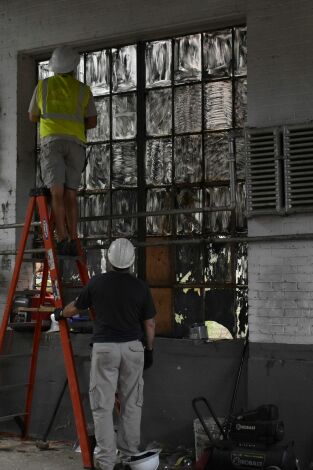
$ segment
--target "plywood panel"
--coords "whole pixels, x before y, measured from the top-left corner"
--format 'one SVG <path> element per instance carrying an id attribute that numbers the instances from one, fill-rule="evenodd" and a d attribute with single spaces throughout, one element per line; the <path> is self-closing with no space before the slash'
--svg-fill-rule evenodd
<path id="1" fill-rule="evenodd" d="M 151 286 L 170 285 L 172 282 L 173 272 L 171 250 L 171 246 L 151 246 L 146 248 L 146 277 L 147 281 Z M 150 237 L 148 241 L 151 241 Z"/>
<path id="2" fill-rule="evenodd" d="M 168 336 L 172 334 L 172 289 L 168 288 L 150 288 L 157 312 L 156 321 L 156 334 L 159 335 Z"/>

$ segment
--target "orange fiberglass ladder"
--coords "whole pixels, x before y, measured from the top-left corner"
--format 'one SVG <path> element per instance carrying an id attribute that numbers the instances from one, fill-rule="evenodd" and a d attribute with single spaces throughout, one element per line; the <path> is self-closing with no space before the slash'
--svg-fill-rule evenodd
<path id="1" fill-rule="evenodd" d="M 40 292 L 40 305 L 43 305 L 46 294 L 48 277 L 50 273 L 55 308 L 64 308 L 62 286 L 52 229 L 53 224 L 51 212 L 48 208 L 47 199 L 49 192 L 45 187 L 31 190 L 25 221 L 22 231 L 16 258 L 15 265 L 0 329 L 0 353 L 2 352 L 15 294 L 30 228 L 36 207 L 38 209 L 44 245 L 45 257 Z M 93 469 L 93 458 L 81 398 L 67 320 L 63 319 L 59 321 L 60 339 L 64 357 L 70 395 L 72 403 L 76 427 L 81 449 L 84 468 Z M 29 429 L 34 388 L 42 325 L 42 319 L 40 314 L 43 310 L 39 306 L 36 315 L 36 323 L 34 333 L 25 405 L 24 411 L 6 416 L 0 416 L 0 421 L 15 420 L 21 429 L 23 438 L 27 436 Z M 78 240 L 78 250 L 79 256 L 75 258 L 78 272 L 83 286 L 88 282 L 89 277 L 82 248 Z"/>

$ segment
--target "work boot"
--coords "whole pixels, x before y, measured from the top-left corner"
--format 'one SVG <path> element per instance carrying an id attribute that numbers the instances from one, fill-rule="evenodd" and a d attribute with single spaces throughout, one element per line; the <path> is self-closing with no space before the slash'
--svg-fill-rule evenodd
<path id="1" fill-rule="evenodd" d="M 68 252 L 69 256 L 77 257 L 79 253 L 78 254 L 77 239 L 72 239 L 68 244 Z"/>
<path id="2" fill-rule="evenodd" d="M 57 255 L 60 256 L 69 256 L 69 243 L 67 239 L 64 239 L 56 243 L 56 247 Z"/>

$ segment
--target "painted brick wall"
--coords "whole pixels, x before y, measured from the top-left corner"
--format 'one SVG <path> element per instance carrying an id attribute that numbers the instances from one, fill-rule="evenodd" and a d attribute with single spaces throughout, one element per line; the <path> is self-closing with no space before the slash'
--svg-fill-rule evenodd
<path id="1" fill-rule="evenodd" d="M 313 63 L 310 50 L 313 39 L 313 3 L 307 0 L 296 2 L 290 0 L 278 1 L 249 1 L 248 9 L 248 125 L 254 127 L 268 126 L 311 121 L 313 117 L 313 96 L 311 84 L 313 73 Z M 313 241 L 250 243 L 249 252 L 249 315 L 250 337 L 252 342 L 310 344 L 313 339 Z M 248 221 L 249 236 L 259 235 L 313 233 L 312 214 L 284 217 L 257 217 Z"/>

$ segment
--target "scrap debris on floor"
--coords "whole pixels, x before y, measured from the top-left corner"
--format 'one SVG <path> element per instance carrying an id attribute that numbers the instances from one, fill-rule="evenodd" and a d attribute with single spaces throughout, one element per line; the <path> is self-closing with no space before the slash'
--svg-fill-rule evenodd
<path id="1" fill-rule="evenodd" d="M 49 441 L 49 445 L 44 449 L 40 449 L 36 440 L 21 440 L 20 438 L 8 437 L 0 437 L 0 470 L 77 470 L 83 467 L 80 454 L 73 444 L 67 442 Z M 156 442 L 150 444 L 147 448 L 161 448 L 159 470 L 192 470 L 194 462 L 194 453 L 192 449 L 187 449 L 181 446 L 171 448 Z"/>

